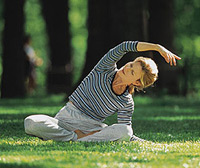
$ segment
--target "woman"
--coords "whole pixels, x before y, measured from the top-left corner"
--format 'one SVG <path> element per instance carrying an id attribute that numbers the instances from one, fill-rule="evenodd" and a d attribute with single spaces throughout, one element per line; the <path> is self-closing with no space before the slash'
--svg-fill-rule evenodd
<path id="1" fill-rule="evenodd" d="M 151 50 L 158 51 L 170 65 L 176 65 L 176 59 L 180 60 L 181 58 L 175 55 L 160 45 L 150 43 L 133 41 L 126 41 L 112 49 L 102 58 L 88 75 L 77 88 L 69 97 L 69 101 L 57 114 L 54 118 L 44 115 L 34 115 L 30 116 L 25 119 L 25 130 L 27 134 L 36 136 L 46 140 L 52 139 L 58 141 L 104 141 L 127 140 L 141 140 L 133 135 L 132 125 L 131 122 L 134 109 L 134 103 L 131 95 L 134 91 L 134 89 L 141 90 L 151 85 L 156 81 L 158 72 L 157 67 L 154 61 L 148 58 L 138 57 L 135 61 L 127 63 L 127 64 L 118 70 L 115 63 L 120 60 L 124 54 L 131 51 L 134 52 L 147 51 Z M 103 123 L 104 119 L 112 114 L 117 113 L 118 117 L 117 116 L 118 123 L 110 126 Z"/>

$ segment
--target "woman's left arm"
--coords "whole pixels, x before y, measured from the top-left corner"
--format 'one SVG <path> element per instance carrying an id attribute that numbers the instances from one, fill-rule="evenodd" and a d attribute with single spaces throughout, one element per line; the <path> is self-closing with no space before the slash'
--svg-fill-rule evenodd
<path id="1" fill-rule="evenodd" d="M 182 59 L 181 58 L 177 56 L 168 50 L 164 47 L 158 44 L 156 44 L 145 42 L 138 42 L 137 46 L 137 50 L 138 52 L 145 51 L 153 51 L 151 50 L 159 52 L 162 57 L 164 57 L 165 60 L 168 64 L 169 62 L 172 67 L 173 63 L 176 67 L 176 59 L 178 60 Z"/>

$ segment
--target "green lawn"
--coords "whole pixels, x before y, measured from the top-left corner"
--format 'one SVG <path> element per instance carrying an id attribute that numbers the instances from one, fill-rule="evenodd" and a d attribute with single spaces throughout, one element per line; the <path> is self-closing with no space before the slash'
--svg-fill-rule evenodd
<path id="1" fill-rule="evenodd" d="M 67 167 L 80 168 L 85 167 L 90 168 L 98 167 L 103 168 L 128 167 L 126 168 L 139 167 L 173 167 L 193 168 L 200 167 L 200 99 L 196 98 L 189 98 L 191 99 L 172 97 L 155 98 L 145 97 L 135 97 L 135 112 L 133 116 L 133 127 L 136 135 L 149 141 L 144 143 L 138 142 L 115 142 L 97 143 L 75 142 L 65 142 L 43 141 L 37 138 L 28 136 L 24 133 L 23 121 L 26 116 L 33 114 L 47 114 L 53 117 L 64 104 L 62 95 L 53 96 L 38 96 L 22 99 L 0 100 L 0 168 L 8 167 L 13 168 L 41 168 L 45 167 L 50 168 L 63 168 Z M 116 122 L 116 115 L 110 118 L 105 121 L 108 125 Z"/>

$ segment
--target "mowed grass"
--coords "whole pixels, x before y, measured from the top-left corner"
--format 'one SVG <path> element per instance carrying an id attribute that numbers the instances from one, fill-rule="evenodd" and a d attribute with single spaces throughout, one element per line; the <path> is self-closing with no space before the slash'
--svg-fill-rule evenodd
<path id="1" fill-rule="evenodd" d="M 135 96 L 135 111 L 133 117 L 133 128 L 136 135 L 149 141 L 147 142 L 103 142 L 99 143 L 77 142 L 67 142 L 43 141 L 35 137 L 30 137 L 24 133 L 23 119 L 32 114 L 47 114 L 51 116 L 55 115 L 61 107 L 65 104 L 63 95 L 50 95 L 48 96 L 37 96 L 24 99 L 16 99 L 0 100 L 0 168 L 47 168 L 64 168 L 68 167 L 79 168 L 85 167 L 90 168 L 98 167 L 103 168 L 128 167 L 126 168 L 137 167 L 176 167 L 193 168 L 200 167 L 200 99 L 196 98 L 170 97 L 156 98 Z M 116 122 L 116 115 L 105 120 L 108 125 Z"/>

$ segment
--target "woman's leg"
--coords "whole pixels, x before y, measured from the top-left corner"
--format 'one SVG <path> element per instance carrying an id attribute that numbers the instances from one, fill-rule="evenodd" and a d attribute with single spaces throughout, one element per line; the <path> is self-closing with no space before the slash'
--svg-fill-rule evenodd
<path id="1" fill-rule="evenodd" d="M 77 140 L 77 135 L 73 132 L 75 131 L 69 131 L 63 128 L 58 125 L 58 120 L 49 116 L 45 115 L 32 115 L 28 117 L 27 117 L 24 122 L 25 132 L 28 134 L 36 136 L 41 138 L 45 140 L 50 140 L 50 139 L 58 141 L 68 141 L 73 140 L 73 141 Z"/>
<path id="2" fill-rule="evenodd" d="M 133 134 L 133 131 L 131 126 L 123 124 L 113 124 L 113 125 L 105 127 L 105 128 L 98 132 L 88 136 L 78 139 L 78 141 L 89 141 L 87 142 L 94 141 L 98 141 L 96 142 L 105 141 L 110 141 L 123 140 L 127 140 L 129 141 Z"/>
<path id="3" fill-rule="evenodd" d="M 67 130 L 72 131 L 78 130 L 82 131 L 82 132 L 87 134 L 94 131 L 98 131 L 103 129 L 103 128 L 107 127 L 107 125 L 101 122 L 93 120 L 93 119 L 88 116 L 87 116 L 84 114 L 79 110 L 72 104 L 71 103 L 67 103 L 65 107 L 64 107 L 59 111 L 55 117 L 58 121 L 58 125 L 63 128 Z"/>

